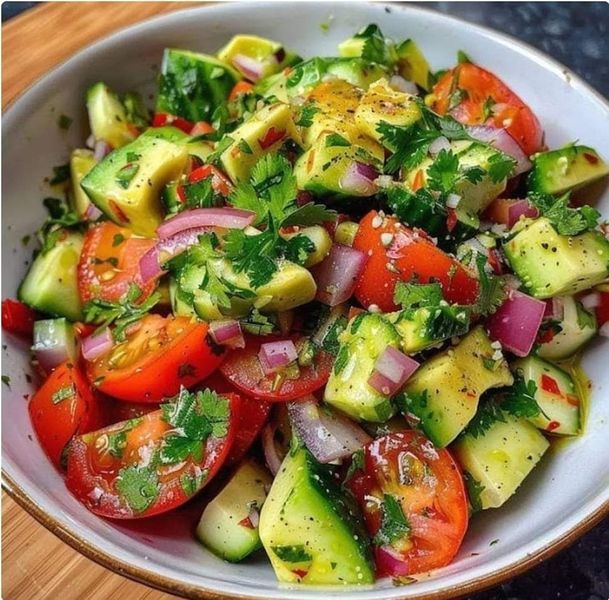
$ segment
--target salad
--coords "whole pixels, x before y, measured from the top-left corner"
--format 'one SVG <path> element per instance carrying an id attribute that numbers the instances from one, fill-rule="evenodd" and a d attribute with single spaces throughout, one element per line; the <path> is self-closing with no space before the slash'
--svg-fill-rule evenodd
<path id="1" fill-rule="evenodd" d="M 192 500 L 203 508 L 195 537 L 220 558 L 237 563 L 263 547 L 280 582 L 308 584 L 369 584 L 387 575 L 399 583 L 452 562 L 476 512 L 499 507 L 510 499 L 556 439 L 582 435 L 588 384 L 577 359 L 596 334 L 609 335 L 609 230 L 597 209 L 584 203 L 587 185 L 609 174 L 609 167 L 594 149 L 578 143 L 548 150 L 540 121 L 522 99 L 493 74 L 459 51 L 457 65 L 434 74 L 414 40 L 393 43 L 371 24 L 338 46 L 338 57 L 301 58 L 277 42 L 250 35 L 237 35 L 213 56 L 180 49 L 164 50 L 153 114 L 137 93 L 118 94 L 101 82 L 90 87 L 85 98 L 92 135 L 51 178 L 54 197 L 43 200 L 50 216 L 37 233 L 40 245 L 15 299 L 2 302 L 4 330 L 31 340 L 32 358 L 41 382 L 28 402 L 32 425 L 47 456 L 64 475 L 67 489 L 92 512 L 109 519 L 140 519 L 170 511 Z"/>

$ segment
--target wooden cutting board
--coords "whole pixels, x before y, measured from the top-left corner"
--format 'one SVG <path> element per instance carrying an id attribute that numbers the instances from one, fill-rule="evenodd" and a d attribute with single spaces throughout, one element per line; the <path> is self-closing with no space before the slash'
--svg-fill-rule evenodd
<path id="1" fill-rule="evenodd" d="M 84 557 L 53 535 L 25 512 L 3 492 L 2 497 L 2 599 L 7 600 L 84 600 L 152 600 L 169 599 L 173 597 L 129 580 L 111 572 Z M 194 6 L 188 2 L 59 2 L 39 5 L 2 25 L 2 109 L 46 72 L 92 42 L 121 28 L 161 13 Z"/>

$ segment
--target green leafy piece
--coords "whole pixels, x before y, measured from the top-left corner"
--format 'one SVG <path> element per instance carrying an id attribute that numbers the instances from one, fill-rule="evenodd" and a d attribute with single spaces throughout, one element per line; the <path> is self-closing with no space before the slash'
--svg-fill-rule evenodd
<path id="1" fill-rule="evenodd" d="M 157 473 L 153 468 L 147 467 L 130 466 L 119 470 L 116 487 L 122 497 L 127 504 L 134 512 L 139 513 L 143 512 L 151 506 L 157 499 L 159 492 L 159 483 Z"/>
<path id="2" fill-rule="evenodd" d="M 255 307 L 247 316 L 240 319 L 240 323 L 243 330 L 254 335 L 271 335 L 276 329 L 275 324 L 269 316 L 261 314 Z"/>
<path id="3" fill-rule="evenodd" d="M 475 415 L 469 423 L 466 430 L 466 435 L 470 435 L 475 438 L 482 436 L 486 433 L 495 422 L 506 422 L 504 414 L 497 402 L 493 399 L 488 401 L 481 405 Z"/>
<path id="4" fill-rule="evenodd" d="M 476 253 L 475 260 L 478 273 L 479 285 L 479 296 L 476 305 L 478 314 L 485 316 L 494 313 L 503 303 L 507 296 L 507 290 L 504 278 L 487 273 L 485 267 L 488 261 L 487 256 L 481 253 Z"/>
<path id="5" fill-rule="evenodd" d="M 51 398 L 52 404 L 56 405 L 67 399 L 72 397 L 75 395 L 76 391 L 74 384 L 69 384 L 62 387 L 53 393 Z"/>
<path id="6" fill-rule="evenodd" d="M 431 306 L 438 306 L 443 299 L 441 286 L 439 283 L 421 284 L 417 284 L 397 282 L 394 293 L 394 302 L 402 306 L 403 310 L 411 310 Z"/>
<path id="7" fill-rule="evenodd" d="M 134 304 L 141 296 L 141 290 L 136 284 L 131 284 L 129 289 L 119 302 L 113 302 L 100 299 L 94 299 L 86 303 L 83 307 L 84 318 L 87 323 L 93 323 L 98 325 L 98 331 L 110 326 L 115 325 L 112 334 L 115 341 L 125 341 L 125 330 L 132 324 L 138 321 L 148 313 L 160 300 L 160 294 L 156 292 L 140 304 Z"/>
<path id="8" fill-rule="evenodd" d="M 380 28 L 375 24 L 370 24 L 354 36 L 355 39 L 364 39 L 365 41 L 362 50 L 361 56 L 365 61 L 381 64 L 388 64 L 390 61 L 390 53 L 388 44 Z"/>
<path id="9" fill-rule="evenodd" d="M 577 324 L 580 329 L 586 329 L 584 328 L 595 329 L 596 327 L 596 320 L 594 314 L 591 312 L 587 311 L 579 301 L 576 301 Z"/>
<path id="10" fill-rule="evenodd" d="M 116 247 L 120 245 L 125 241 L 125 237 L 120 233 L 118 233 L 113 236 L 112 247 Z"/>
<path id="11" fill-rule="evenodd" d="M 516 377 L 514 383 L 508 390 L 503 397 L 500 403 L 501 409 L 513 416 L 528 418 L 538 416 L 542 411 L 535 398 L 537 387 L 534 380 L 524 381 L 523 377 Z"/>
<path id="12" fill-rule="evenodd" d="M 69 129 L 73 121 L 73 119 L 65 114 L 61 114 L 58 118 L 57 124 L 60 129 L 67 130 Z"/>
<path id="13" fill-rule="evenodd" d="M 351 142 L 347 139 L 341 135 L 337 133 L 331 133 L 326 137 L 326 141 L 325 146 L 328 147 L 347 147 L 351 146 Z"/>
<path id="14" fill-rule="evenodd" d="M 457 54 L 457 58 L 458 64 L 464 64 L 471 63 L 473 62 L 466 53 L 462 50 L 458 50 Z"/>
<path id="15" fill-rule="evenodd" d="M 107 446 L 109 454 L 115 458 L 119 459 L 122 458 L 123 452 L 126 446 L 127 437 L 126 430 L 122 430 L 108 435 L 108 446 Z"/>
<path id="16" fill-rule="evenodd" d="M 226 135 L 217 142 L 214 151 L 207 156 L 207 164 L 217 165 L 220 161 L 221 156 L 227 148 L 231 146 L 234 140 L 230 135 Z"/>
<path id="17" fill-rule="evenodd" d="M 345 482 L 348 482 L 359 471 L 364 471 L 364 452 L 363 448 L 361 448 L 353 453 L 349 467 L 345 476 Z"/>
<path id="18" fill-rule="evenodd" d="M 300 265 L 304 265 L 309 255 L 314 252 L 316 248 L 311 239 L 304 235 L 297 235 L 287 240 L 285 246 L 284 257 L 288 260 Z"/>
<path id="19" fill-rule="evenodd" d="M 464 470 L 463 476 L 467 491 L 470 516 L 482 510 L 482 504 L 480 496 L 485 489 L 485 487 L 479 482 L 468 472 Z"/>
<path id="20" fill-rule="evenodd" d="M 348 362 L 350 357 L 349 352 L 347 346 L 341 346 L 336 357 L 333 368 L 335 374 L 338 375 L 343 371 L 346 366 Z"/>
<path id="21" fill-rule="evenodd" d="M 313 119 L 314 115 L 320 111 L 319 107 L 313 102 L 308 102 L 303 105 L 300 111 L 298 119 L 295 122 L 296 125 L 307 128 L 313 124 Z"/>
<path id="22" fill-rule="evenodd" d="M 206 178 L 193 183 L 184 185 L 183 188 L 186 201 L 183 209 L 200 208 L 209 208 L 220 204 L 220 201 L 213 188 L 212 182 L 212 178 Z"/>
<path id="23" fill-rule="evenodd" d="M 577 208 L 573 208 L 569 206 L 569 193 L 557 198 L 548 194 L 532 192 L 528 194 L 528 201 L 539 210 L 540 214 L 548 219 L 559 234 L 562 235 L 573 236 L 595 228 L 601 215 L 597 210 L 592 207 L 587 205 Z"/>
<path id="24" fill-rule="evenodd" d="M 509 177 L 515 168 L 517 163 L 515 159 L 502 153 L 496 153 L 491 156 L 488 161 L 488 169 L 487 171 L 490 178 L 494 183 L 498 183 Z"/>
<path id="25" fill-rule="evenodd" d="M 471 315 L 471 307 L 455 305 L 451 306 L 442 305 L 434 308 L 432 313 L 427 321 L 424 333 L 424 336 L 429 339 L 442 340 L 457 336 L 463 335 L 469 330 Z"/>
<path id="26" fill-rule="evenodd" d="M 49 217 L 37 233 L 37 236 L 41 244 L 40 252 L 44 255 L 55 246 L 63 234 L 63 229 L 80 229 L 84 225 L 80 218 L 68 205 L 66 201 L 58 198 L 48 197 L 43 200 L 43 204 L 49 213 Z"/>
<path id="27" fill-rule="evenodd" d="M 238 148 L 245 154 L 253 154 L 253 150 L 249 144 L 245 139 L 241 139 L 238 144 Z"/>
<path id="28" fill-rule="evenodd" d="M 345 316 L 341 316 L 336 319 L 324 337 L 322 343 L 322 348 L 327 352 L 329 352 L 334 355 L 338 354 L 340 346 L 339 338 L 343 331 L 345 331 L 348 325 L 348 321 Z"/>
<path id="29" fill-rule="evenodd" d="M 2 383 L 8 387 L 10 390 L 11 385 L 11 381 L 10 376 L 6 375 L 1 375 L 0 377 L 2 381 Z"/>
<path id="30" fill-rule="evenodd" d="M 61 165 L 52 167 L 53 173 L 53 177 L 48 181 L 52 185 L 57 185 L 65 182 L 70 180 L 71 174 L 70 167 L 69 163 Z"/>
<path id="31" fill-rule="evenodd" d="M 131 123 L 137 127 L 142 129 L 147 127 L 150 119 L 150 115 L 142 97 L 138 92 L 129 92 L 124 95 L 123 102 L 126 114 L 127 121 Z"/>
<path id="32" fill-rule="evenodd" d="M 282 220 L 281 225 L 283 227 L 294 226 L 292 225 L 307 226 L 328 222 L 332 222 L 337 219 L 337 215 L 336 211 L 327 208 L 323 205 L 310 202 L 300 207 L 296 208 L 287 216 Z"/>
<path id="33" fill-rule="evenodd" d="M 493 109 L 496 103 L 491 97 L 487 97 L 483 104 L 482 111 L 482 119 L 485 123 L 493 114 Z"/>
<path id="34" fill-rule="evenodd" d="M 295 545 L 291 546 L 272 546 L 271 548 L 280 560 L 292 563 L 299 563 L 311 561 L 312 557 L 305 549 L 305 545 Z"/>
<path id="35" fill-rule="evenodd" d="M 116 181 L 123 189 L 127 189 L 135 176 L 139 170 L 139 164 L 136 162 L 130 162 L 123 167 L 117 172 L 116 177 Z"/>
<path id="36" fill-rule="evenodd" d="M 404 513 L 401 505 L 396 497 L 392 494 L 383 494 L 383 500 L 381 506 L 381 525 L 373 540 L 376 545 L 391 545 L 395 542 L 402 539 L 410 534 L 411 528 L 407 518 Z"/>
<path id="37" fill-rule="evenodd" d="M 252 170 L 251 177 L 251 182 L 258 196 L 266 202 L 268 212 L 277 222 L 281 222 L 295 207 L 295 203 L 297 192 L 296 179 L 292 171 L 292 167 L 288 160 L 278 153 L 264 155 L 256 164 Z"/>
<path id="38" fill-rule="evenodd" d="M 197 492 L 202 486 L 204 482 L 208 475 L 208 470 L 204 469 L 201 473 L 193 475 L 187 473 L 183 473 L 180 477 L 180 484 L 184 492 L 187 496 L 191 496 Z"/>

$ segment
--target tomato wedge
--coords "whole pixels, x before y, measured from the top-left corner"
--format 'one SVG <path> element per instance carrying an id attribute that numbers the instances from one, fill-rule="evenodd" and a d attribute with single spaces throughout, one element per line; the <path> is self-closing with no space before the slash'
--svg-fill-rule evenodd
<path id="1" fill-rule="evenodd" d="M 458 466 L 446 449 L 438 449 L 421 433 L 411 430 L 389 434 L 370 443 L 364 450 L 364 469 L 356 472 L 348 484 L 362 508 L 369 533 L 374 539 L 378 576 L 404 576 L 423 572 L 449 564 L 459 549 L 468 525 L 468 505 L 463 479 Z M 388 513 L 392 515 L 393 527 L 383 526 Z"/>
<path id="2" fill-rule="evenodd" d="M 444 298 L 449 302 L 466 305 L 475 303 L 478 297 L 479 287 L 477 279 L 461 263 L 438 248 L 422 231 L 406 228 L 393 217 L 381 217 L 376 211 L 372 211 L 362 218 L 352 247 L 368 254 L 368 259 L 357 283 L 354 294 L 358 301 L 365 307 L 376 305 L 385 312 L 393 311 L 398 308 L 393 299 L 397 281 L 425 283 L 436 281 L 442 285 Z"/>
<path id="3" fill-rule="evenodd" d="M 440 114 L 449 113 L 461 122 L 470 125 L 486 125 L 498 128 L 505 128 L 529 156 L 543 148 L 543 131 L 537 118 L 531 110 L 508 86 L 492 73 L 474 64 L 464 62 L 443 75 L 433 88 L 434 103 L 433 109 Z"/>
<path id="4" fill-rule="evenodd" d="M 175 395 L 182 386 L 189 387 L 204 379 L 219 366 L 224 357 L 224 349 L 213 343 L 208 335 L 208 323 L 198 322 L 186 317 L 164 317 L 154 314 L 149 314 L 141 320 L 127 336 L 125 341 L 116 344 L 105 354 L 87 365 L 87 375 L 95 387 L 105 394 L 125 401 L 154 403 Z"/>
<path id="5" fill-rule="evenodd" d="M 56 466 L 61 467 L 64 450 L 75 435 L 85 433 L 102 426 L 103 421 L 102 412 L 98 401 L 85 377 L 75 365 L 67 362 L 58 366 L 50 375 L 32 397 L 28 405 L 31 422 L 43 449 Z"/>
<path id="6" fill-rule="evenodd" d="M 137 285 L 142 290 L 137 302 L 145 300 L 155 288 L 156 282 L 143 283 L 139 271 L 139 262 L 142 256 L 155 245 L 155 240 L 134 237 L 130 229 L 108 222 L 104 222 L 89 229 L 86 235 L 77 270 L 79 293 L 82 301 L 87 302 L 95 298 L 117 303 L 128 291 L 131 284 Z"/>
<path id="7" fill-rule="evenodd" d="M 33 327 L 36 316 L 36 312 L 18 300 L 6 299 L 2 301 L 2 328 L 7 332 L 21 336 L 31 340 L 33 333 Z"/>
<path id="8" fill-rule="evenodd" d="M 68 457 L 67 487 L 88 509 L 102 516 L 117 519 L 146 517 L 168 511 L 186 502 L 212 479 L 226 459 L 235 433 L 235 417 L 240 409 L 238 396 L 229 395 L 219 396 L 209 391 L 193 393 L 183 389 L 173 401 L 142 417 L 122 422 L 76 438 L 71 445 Z"/>
<path id="9" fill-rule="evenodd" d="M 333 365 L 334 359 L 332 355 L 322 350 L 315 357 L 311 366 L 299 367 L 299 374 L 297 378 L 291 379 L 277 374 L 265 375 L 260 364 L 258 357 L 260 346 L 264 343 L 286 338 L 285 337 L 269 336 L 263 337 L 247 336 L 245 348 L 232 351 L 220 368 L 223 375 L 240 390 L 254 398 L 277 402 L 293 400 L 307 395 L 322 387 L 327 382 Z M 298 335 L 289 336 L 296 346 L 297 350 L 305 343 L 306 339 Z"/>
<path id="10" fill-rule="evenodd" d="M 201 389 L 208 388 L 219 394 L 229 393 L 241 396 L 241 409 L 237 415 L 235 425 L 236 431 L 234 440 L 228 456 L 225 462 L 226 467 L 236 464 L 242 460 L 265 425 L 272 405 L 267 401 L 248 397 L 238 390 L 224 377 L 217 370 L 200 385 Z"/>

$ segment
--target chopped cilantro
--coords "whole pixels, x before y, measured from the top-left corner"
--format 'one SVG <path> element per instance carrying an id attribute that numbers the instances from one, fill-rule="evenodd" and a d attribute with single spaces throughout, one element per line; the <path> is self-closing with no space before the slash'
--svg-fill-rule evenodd
<path id="1" fill-rule="evenodd" d="M 243 330 L 254 335 L 271 335 L 275 329 L 275 325 L 269 316 L 261 314 L 255 307 L 247 316 L 240 319 L 240 323 Z"/>
<path id="2" fill-rule="evenodd" d="M 375 24 L 370 24 L 353 36 L 356 39 L 364 39 L 365 41 L 362 50 L 361 57 L 366 61 L 381 64 L 388 64 L 390 61 L 390 55 L 389 46 L 380 28 Z"/>
<path id="3" fill-rule="evenodd" d="M 11 381 L 10 376 L 6 375 L 1 375 L 1 379 L 3 384 L 6 385 L 10 390 L 11 385 Z"/>
<path id="4" fill-rule="evenodd" d="M 122 244 L 125 240 L 124 234 L 118 233 L 113 236 L 112 247 L 116 247 Z"/>
<path id="5" fill-rule="evenodd" d="M 322 341 L 322 349 L 334 355 L 338 353 L 340 346 L 339 336 L 346 330 L 348 323 L 346 316 L 341 316 L 336 319 L 327 332 Z"/>
<path id="6" fill-rule="evenodd" d="M 503 412 L 496 401 L 494 399 L 486 402 L 481 405 L 475 415 L 469 423 L 466 430 L 465 429 L 466 434 L 476 438 L 483 436 L 492 426 L 496 422 L 505 422 L 505 417 Z"/>
<path id="7" fill-rule="evenodd" d="M 332 133 L 328 135 L 327 134 L 325 146 L 328 147 L 347 147 L 351 146 L 351 142 L 347 139 L 341 135 L 337 133 Z"/>
<path id="8" fill-rule="evenodd" d="M 64 165 L 54 166 L 53 169 L 53 177 L 49 181 L 50 185 L 55 185 L 66 182 L 70 179 L 70 164 L 62 164 Z"/>
<path id="9" fill-rule="evenodd" d="M 129 162 L 117 172 L 116 177 L 116 181 L 123 189 L 127 189 L 133 179 L 137 173 L 139 169 L 139 164 L 136 162 Z"/>
<path id="10" fill-rule="evenodd" d="M 251 154 L 254 152 L 249 144 L 245 139 L 241 139 L 238 144 L 238 148 L 245 154 Z"/>
<path id="11" fill-rule="evenodd" d="M 114 433 L 108 434 L 108 444 L 107 448 L 110 455 L 118 459 L 122 458 L 123 452 L 126 446 L 127 440 L 126 430 L 122 430 Z"/>
<path id="12" fill-rule="evenodd" d="M 496 103 L 490 96 L 486 98 L 483 104 L 482 111 L 482 119 L 484 123 L 491 117 L 493 113 L 493 109 Z"/>
<path id="13" fill-rule="evenodd" d="M 571 236 L 576 235 L 595 228 L 600 217 L 600 213 L 592 207 L 587 205 L 577 208 L 573 208 L 569 206 L 569 193 L 557 198 L 547 194 L 532 192 L 528 194 L 528 201 L 538 209 L 541 215 L 547 218 L 559 234 Z"/>
<path id="14" fill-rule="evenodd" d="M 514 381 L 514 384 L 508 390 L 503 397 L 500 403 L 501 409 L 515 417 L 522 417 L 527 418 L 534 417 L 540 414 L 541 410 L 535 398 L 537 387 L 534 380 L 524 381 L 523 377 L 517 376 Z"/>
<path id="15" fill-rule="evenodd" d="M 503 303 L 507 296 L 507 292 L 504 278 L 493 275 L 486 272 L 485 267 L 487 263 L 487 256 L 481 253 L 476 253 L 475 258 L 479 281 L 479 296 L 476 305 L 478 314 L 485 316 L 494 313 Z"/>
<path id="16" fill-rule="evenodd" d="M 362 471 L 364 468 L 364 452 L 363 448 L 361 448 L 353 453 L 349 467 L 345 476 L 345 482 L 348 482 L 358 471 Z"/>
<path id="17" fill-rule="evenodd" d="M 58 118 L 57 124 L 60 129 L 67 130 L 69 129 L 73 121 L 73 119 L 65 114 L 61 114 Z"/>
<path id="18" fill-rule="evenodd" d="M 498 183 L 509 177 L 517 163 L 513 158 L 502 153 L 495 153 L 488 160 L 488 169 L 487 171 L 490 178 L 494 183 Z"/>
<path id="19" fill-rule="evenodd" d="M 460 50 L 458 50 L 457 54 L 457 58 L 458 64 L 462 64 L 471 63 L 473 62 L 470 58 L 464 51 Z"/>
<path id="20" fill-rule="evenodd" d="M 397 498 L 392 494 L 384 493 L 381 507 L 381 525 L 373 540 L 376 545 L 389 545 L 408 536 L 410 532 L 410 525 Z"/>
<path id="21" fill-rule="evenodd" d="M 443 299 L 442 289 L 439 283 L 422 284 L 416 284 L 397 282 L 394 293 L 394 302 L 402 306 L 403 309 L 410 310 L 430 306 L 438 306 Z"/>
<path id="22" fill-rule="evenodd" d="M 580 329 L 596 329 L 596 319 L 593 312 L 588 311 L 583 307 L 582 302 L 576 301 L 577 324 Z"/>
<path id="23" fill-rule="evenodd" d="M 313 124 L 313 118 L 315 114 L 319 112 L 319 109 L 314 102 L 308 102 L 303 105 L 300 111 L 298 119 L 296 122 L 296 125 L 307 128 Z"/>
<path id="24" fill-rule="evenodd" d="M 272 546 L 271 549 L 277 556 L 281 560 L 286 562 L 295 563 L 307 562 L 312 560 L 312 556 L 306 551 L 304 545 L 295 545 L 291 546 Z"/>
<path id="25" fill-rule="evenodd" d="M 480 495 L 486 488 L 479 482 L 468 472 L 464 470 L 463 475 L 464 481 L 466 485 L 470 515 L 478 512 L 483 509 Z"/>
<path id="26" fill-rule="evenodd" d="M 150 507 L 157 499 L 159 492 L 159 483 L 157 473 L 153 468 L 147 467 L 130 466 L 124 468 L 119 471 L 116 483 L 116 487 L 123 499 L 132 510 L 137 513 L 141 513 Z"/>
<path id="27" fill-rule="evenodd" d="M 69 384 L 62 387 L 56 391 L 52 395 L 51 400 L 54 405 L 58 404 L 65 400 L 74 396 L 76 392 L 74 384 Z"/>
<path id="28" fill-rule="evenodd" d="M 201 487 L 206 479 L 209 472 L 205 469 L 198 473 L 192 475 L 188 473 L 183 473 L 180 477 L 180 484 L 184 492 L 187 496 L 191 496 L 197 492 Z"/>

